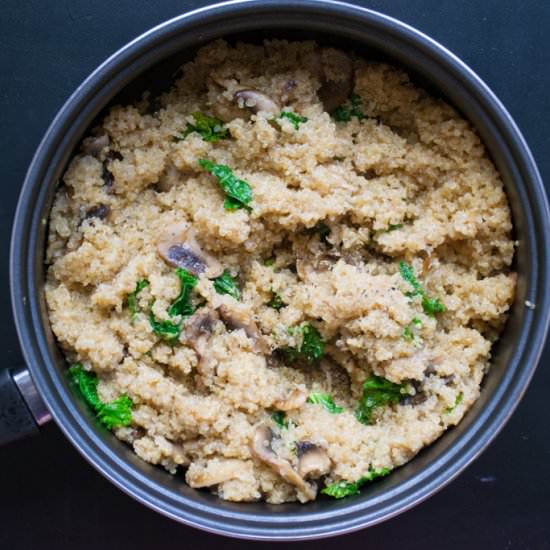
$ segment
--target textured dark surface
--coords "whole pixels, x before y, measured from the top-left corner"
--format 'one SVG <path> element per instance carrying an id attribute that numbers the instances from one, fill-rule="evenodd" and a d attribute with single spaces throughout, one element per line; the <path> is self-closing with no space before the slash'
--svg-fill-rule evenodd
<path id="1" fill-rule="evenodd" d="M 123 44 L 157 23 L 208 2 L 116 0 L 38 2 L 3 0 L 0 22 L 0 165 L 4 183 L 0 188 L 0 231 L 3 237 L 0 304 L 5 366 L 19 366 L 21 358 L 10 312 L 7 276 L 8 238 L 20 184 L 35 148 L 58 108 L 89 72 Z M 550 372 L 546 367 L 550 354 L 547 348 L 528 393 L 509 424 L 484 455 L 438 495 L 409 512 L 382 525 L 335 540 L 298 543 L 305 547 L 327 548 L 343 543 L 356 549 L 550 549 L 550 418 L 547 394 L 550 383 Z M 168 550 L 188 547 L 229 548 L 260 547 L 260 543 L 224 539 L 175 524 L 141 506 L 110 485 L 77 454 L 54 425 L 48 425 L 40 437 L 22 441 L 0 451 L 0 549 L 106 550 L 160 548 Z M 421 0 L 388 0 L 361 3 L 410 23 L 442 43 L 468 63 L 500 97 L 524 133 L 539 164 L 543 177 L 550 176 L 549 140 L 550 126 L 550 40 L 547 36 L 550 19 L 550 3 L 543 1 L 515 2 L 511 0 L 464 0 L 452 2 Z"/>

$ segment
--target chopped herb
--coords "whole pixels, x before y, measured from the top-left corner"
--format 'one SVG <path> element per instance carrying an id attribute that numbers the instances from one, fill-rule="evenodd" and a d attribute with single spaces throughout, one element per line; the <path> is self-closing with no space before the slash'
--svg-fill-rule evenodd
<path id="1" fill-rule="evenodd" d="M 349 122 L 355 116 L 359 121 L 366 118 L 366 115 L 362 112 L 360 108 L 361 100 L 360 96 L 355 94 L 351 94 L 348 100 L 345 104 L 340 106 L 334 111 L 333 116 L 337 121 L 342 122 Z"/>
<path id="2" fill-rule="evenodd" d="M 391 224 L 389 225 L 387 230 L 385 231 L 389 232 L 394 231 L 400 229 L 404 227 L 404 224 L 400 223 L 398 224 Z"/>
<path id="3" fill-rule="evenodd" d="M 446 413 L 444 414 L 451 414 L 456 408 L 458 406 L 463 402 L 464 395 L 461 391 L 456 397 L 454 403 L 454 405 L 446 408 L 444 412 Z"/>
<path id="4" fill-rule="evenodd" d="M 175 343 L 179 337 L 181 330 L 181 323 L 175 323 L 171 321 L 167 320 L 158 321 L 151 311 L 149 317 L 149 322 L 152 329 L 155 334 L 162 337 L 170 343 Z"/>
<path id="5" fill-rule="evenodd" d="M 375 469 L 370 467 L 366 475 L 361 477 L 358 481 L 354 482 L 341 481 L 328 485 L 322 489 L 322 493 L 337 499 L 340 499 L 349 496 L 359 494 L 361 486 L 366 483 L 372 481 L 377 478 L 387 476 L 391 471 L 387 468 L 383 468 Z"/>
<path id="6" fill-rule="evenodd" d="M 81 363 L 76 363 L 69 368 L 70 376 L 82 395 L 85 401 L 96 414 L 99 420 L 109 429 L 118 426 L 128 426 L 131 422 L 133 403 L 131 399 L 126 395 L 122 395 L 112 402 L 104 403 L 100 400 L 97 392 L 98 380 L 96 373 L 86 371 Z"/>
<path id="7" fill-rule="evenodd" d="M 191 292 L 198 282 L 198 278 L 186 270 L 181 268 L 176 268 L 176 274 L 180 280 L 180 294 L 168 309 L 168 312 L 171 317 L 180 316 L 186 318 L 192 315 L 197 308 L 191 303 Z"/>
<path id="8" fill-rule="evenodd" d="M 195 124 L 187 123 L 186 129 L 179 135 L 174 137 L 176 141 L 182 141 L 190 134 L 194 132 L 199 133 L 204 141 L 213 143 L 223 139 L 227 139 L 230 137 L 229 130 L 224 127 L 224 123 L 220 119 L 206 115 L 200 112 L 194 112 L 193 117 L 195 121 Z"/>
<path id="9" fill-rule="evenodd" d="M 295 130 L 299 129 L 300 124 L 307 122 L 308 118 L 289 111 L 284 111 L 279 114 L 277 118 L 285 118 L 291 122 Z"/>
<path id="10" fill-rule="evenodd" d="M 199 159 L 198 164 L 217 178 L 220 186 L 226 194 L 226 198 L 224 202 L 224 208 L 228 210 L 233 210 L 243 208 L 250 210 L 249 204 L 252 200 L 252 190 L 250 185 L 245 181 L 237 178 L 233 173 L 230 167 L 222 164 L 215 164 L 207 159 Z"/>
<path id="11" fill-rule="evenodd" d="M 287 419 L 286 418 L 286 413 L 282 411 L 274 411 L 271 416 L 274 422 L 282 429 L 288 429 L 289 425 L 289 423 Z"/>
<path id="12" fill-rule="evenodd" d="M 272 296 L 271 300 L 267 303 L 268 307 L 270 307 L 276 310 L 279 310 L 286 306 L 286 305 L 283 301 L 281 296 L 277 293 L 275 293 L 272 289 Z"/>
<path id="13" fill-rule="evenodd" d="M 127 299 L 128 306 L 131 314 L 131 319 L 134 320 L 139 310 L 138 297 L 139 293 L 146 287 L 151 283 L 146 279 L 142 279 L 137 281 L 135 289 L 132 293 L 128 294 Z"/>
<path id="14" fill-rule="evenodd" d="M 241 297 L 241 292 L 238 286 L 237 282 L 237 278 L 232 276 L 229 270 L 226 269 L 222 275 L 218 277 L 213 280 L 214 288 L 218 294 L 227 294 L 231 296 L 236 300 L 240 301 Z"/>
<path id="15" fill-rule="evenodd" d="M 272 258 L 268 258 L 263 261 L 263 265 L 269 267 L 273 266 L 275 264 L 276 258 L 274 257 L 270 257 Z"/>
<path id="16" fill-rule="evenodd" d="M 165 339 L 168 343 L 173 344 L 177 341 L 181 332 L 183 322 L 197 310 L 199 306 L 193 305 L 191 298 L 191 293 L 198 281 L 198 278 L 182 268 L 176 268 L 176 274 L 180 280 L 180 293 L 167 310 L 170 317 L 180 317 L 179 322 L 174 322 L 170 320 L 157 320 L 152 311 L 149 312 L 149 322 L 152 329 L 155 334 Z"/>
<path id="17" fill-rule="evenodd" d="M 363 383 L 363 393 L 356 410 L 356 417 L 358 421 L 364 424 L 371 424 L 372 420 L 372 416 L 375 409 L 390 404 L 397 404 L 403 396 L 408 394 L 408 386 L 404 384 L 397 384 L 378 376 L 372 376 Z"/>
<path id="18" fill-rule="evenodd" d="M 290 361 L 301 359 L 311 362 L 319 359 L 323 356 L 325 343 L 317 329 L 309 323 L 305 323 L 302 325 L 297 327 L 293 327 L 289 329 L 290 334 L 298 336 L 301 341 L 297 348 L 287 348 L 284 350 Z"/>
<path id="19" fill-rule="evenodd" d="M 415 291 L 407 293 L 407 297 L 412 297 L 418 295 L 424 295 L 424 291 L 417 279 L 413 269 L 410 265 L 405 262 L 401 261 L 399 265 L 400 275 L 401 273 L 402 278 L 412 286 Z"/>
<path id="20" fill-rule="evenodd" d="M 422 321 L 416 317 L 412 319 L 411 323 L 404 328 L 402 336 L 407 342 L 412 342 L 415 347 L 421 347 L 422 343 L 422 339 L 414 332 L 414 327 L 419 327 L 422 325 Z"/>
<path id="21" fill-rule="evenodd" d="M 400 273 L 404 280 L 412 286 L 413 291 L 405 293 L 408 298 L 419 296 L 422 298 L 422 306 L 425 313 L 433 317 L 437 313 L 441 313 L 445 311 L 445 305 L 437 298 L 429 298 L 422 286 L 417 279 L 413 269 L 410 265 L 405 262 L 401 261 L 399 265 Z"/>
<path id="22" fill-rule="evenodd" d="M 433 317 L 437 313 L 441 313 L 445 311 L 445 307 L 443 303 L 437 298 L 428 298 L 427 296 L 423 296 L 422 301 L 422 306 L 425 313 Z"/>
<path id="23" fill-rule="evenodd" d="M 342 413 L 344 409 L 334 403 L 333 398 L 329 394 L 323 393 L 312 393 L 307 397 L 307 402 L 309 403 L 322 405 L 327 411 L 333 414 L 337 414 Z"/>

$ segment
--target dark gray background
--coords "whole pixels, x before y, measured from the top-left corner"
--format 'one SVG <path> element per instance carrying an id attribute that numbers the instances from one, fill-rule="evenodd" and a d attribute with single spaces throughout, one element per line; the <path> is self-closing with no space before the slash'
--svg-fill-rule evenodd
<path id="1" fill-rule="evenodd" d="M 66 98 L 101 61 L 128 41 L 157 23 L 209 2 L 114 0 L 58 0 L 40 1 L 2 0 L 0 9 L 0 230 L 2 237 L 0 284 L 0 321 L 5 367 L 21 365 L 21 357 L 10 310 L 8 284 L 8 241 L 19 188 L 34 151 L 43 133 Z M 424 504 L 382 525 L 337 539 L 284 545 L 305 548 L 327 549 L 339 545 L 365 550 L 444 549 L 550 549 L 550 399 L 549 350 L 548 346 L 529 390 L 510 423 L 483 456 L 450 485 Z M 0 450 L 0 550 L 93 550 L 206 548 L 256 548 L 276 545 L 225 539 L 176 524 L 134 502 L 94 471 L 73 449 L 54 425 L 47 425 L 40 436 Z M 550 2 L 546 0 L 389 0 L 357 2 L 399 18 L 434 37 L 468 63 L 496 92 L 523 131 L 545 178 L 550 176 L 550 34 Z"/>

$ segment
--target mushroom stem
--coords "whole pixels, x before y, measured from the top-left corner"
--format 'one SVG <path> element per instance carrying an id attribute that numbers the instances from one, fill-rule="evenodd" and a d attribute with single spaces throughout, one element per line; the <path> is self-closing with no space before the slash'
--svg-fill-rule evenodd
<path id="1" fill-rule="evenodd" d="M 296 487 L 304 498 L 304 501 L 313 500 L 316 496 L 316 491 L 315 486 L 308 483 L 293 469 L 289 462 L 279 457 L 272 449 L 271 444 L 273 434 L 270 428 L 263 424 L 256 428 L 251 443 L 250 449 L 253 456 L 267 465 L 286 481 Z"/>

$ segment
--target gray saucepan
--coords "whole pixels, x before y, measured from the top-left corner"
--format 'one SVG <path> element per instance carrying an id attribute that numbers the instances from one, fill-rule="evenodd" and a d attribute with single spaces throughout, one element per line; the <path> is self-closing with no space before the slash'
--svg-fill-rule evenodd
<path id="1" fill-rule="evenodd" d="M 0 443 L 37 431 L 51 416 L 75 447 L 101 473 L 128 494 L 153 509 L 180 522 L 212 532 L 249 539 L 276 540 L 310 539 L 345 533 L 381 522 L 414 506 L 451 481 L 489 444 L 511 415 L 529 383 L 544 344 L 550 313 L 548 290 L 550 237 L 549 210 L 541 179 L 529 149 L 515 123 L 494 94 L 463 62 L 430 38 L 407 25 L 378 13 L 339 2 L 256 0 L 215 5 L 179 16 L 150 30 L 118 51 L 89 76 L 66 102 L 47 131 L 31 163 L 21 191 L 13 228 L 10 259 L 12 304 L 26 369 L 0 373 Z M 311 38 L 374 58 L 388 60 L 405 68 L 419 84 L 449 100 L 477 129 L 501 173 L 511 205 L 518 246 L 515 263 L 518 274 L 517 294 L 503 336 L 493 349 L 493 365 L 485 380 L 481 396 L 463 420 L 406 465 L 364 489 L 359 495 L 338 501 L 323 497 L 306 505 L 224 502 L 207 492 L 194 490 L 184 484 L 181 476 L 173 476 L 140 460 L 108 431 L 97 426 L 92 415 L 67 383 L 65 362 L 50 328 L 44 298 L 44 251 L 48 215 L 55 188 L 79 141 L 98 116 L 113 102 L 129 102 L 148 88 L 157 93 L 166 86 L 177 67 L 192 56 L 198 47 L 220 36 L 258 41 L 266 37 Z"/>

